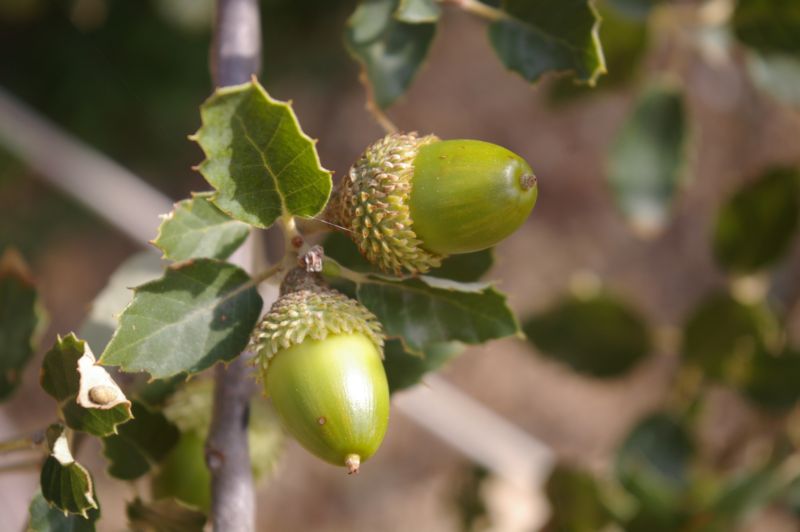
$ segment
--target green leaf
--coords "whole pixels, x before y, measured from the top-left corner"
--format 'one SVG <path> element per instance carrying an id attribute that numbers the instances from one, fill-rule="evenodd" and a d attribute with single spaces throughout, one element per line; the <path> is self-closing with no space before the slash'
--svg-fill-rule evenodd
<path id="1" fill-rule="evenodd" d="M 771 265 L 783 257 L 790 245 L 798 224 L 800 212 L 800 170 L 785 168 L 775 168 L 765 172 L 755 181 L 744 185 L 724 204 L 718 215 L 713 240 L 714 254 L 719 264 L 727 270 L 738 273 L 752 272 Z"/>
<path id="2" fill-rule="evenodd" d="M 462 353 L 464 349 L 459 342 L 450 342 L 430 345 L 426 350 L 423 357 L 412 355 L 406 352 L 400 340 L 389 340 L 384 347 L 384 365 L 391 393 L 408 388 L 420 382 L 425 374 L 438 370 L 449 361 Z"/>
<path id="3" fill-rule="evenodd" d="M 402 280 L 396 280 L 377 275 L 369 275 L 358 285 L 356 293 L 359 301 L 375 314 L 382 323 L 386 334 L 391 337 L 399 337 L 408 351 L 420 355 L 433 346 L 443 342 L 458 341 L 468 344 L 478 344 L 490 340 L 519 334 L 519 326 L 513 314 L 506 304 L 506 297 L 487 284 L 477 283 L 459 283 L 433 277 L 423 276 Z"/>
<path id="4" fill-rule="evenodd" d="M 577 80 L 593 85 L 600 74 L 606 73 L 605 64 L 598 34 L 599 18 L 594 6 L 587 0 L 541 0 L 534 2 L 527 0 L 505 0 L 502 5 L 503 10 L 510 16 L 493 22 L 489 27 L 489 38 L 495 51 L 505 66 L 521 75 L 530 82 L 537 81 L 544 73 L 570 71 Z"/>
<path id="5" fill-rule="evenodd" d="M 452 255 L 444 259 L 441 266 L 428 273 L 429 276 L 449 279 L 461 282 L 473 282 L 477 281 L 490 270 L 494 262 L 493 248 L 476 252 Z M 378 269 L 372 265 L 365 259 L 351 239 L 339 232 L 328 234 L 322 244 L 326 256 L 333 259 L 342 266 L 358 272 L 380 273 Z"/>
<path id="6" fill-rule="evenodd" d="M 493 266 L 494 260 L 493 248 L 470 253 L 452 255 L 444 259 L 440 267 L 433 270 L 428 273 L 429 276 L 454 280 L 455 281 L 467 283 L 479 281 Z"/>
<path id="7" fill-rule="evenodd" d="M 623 487 L 639 499 L 641 503 L 650 513 L 667 516 L 673 515 L 675 511 L 681 507 L 681 502 L 689 483 L 688 472 L 689 462 L 693 452 L 693 444 L 683 425 L 665 413 L 656 413 L 639 422 L 630 433 L 618 451 L 616 462 L 616 474 Z"/>
<path id="8" fill-rule="evenodd" d="M 173 500 L 162 500 L 145 503 L 137 497 L 133 502 L 127 504 L 126 511 L 130 528 L 134 532 L 203 532 L 206 520 L 204 514 L 182 505 L 178 502 Z"/>
<path id="9" fill-rule="evenodd" d="M 79 515 L 66 515 L 58 509 L 49 505 L 42 495 L 41 490 L 37 490 L 33 498 L 29 507 L 29 513 L 30 517 L 26 532 L 95 532 L 95 523 L 100 515 L 99 509 L 92 509 L 87 512 L 89 518 L 85 518 Z"/>
<path id="10" fill-rule="evenodd" d="M 435 32 L 435 23 L 406 23 L 393 16 L 397 12 L 407 19 L 411 7 L 416 16 L 420 13 L 419 4 L 433 4 L 421 1 L 405 2 L 405 7 L 397 0 L 363 0 L 348 21 L 345 38 L 349 53 L 360 62 L 365 73 L 373 99 L 380 108 L 387 108 L 406 92 L 426 57 Z"/>
<path id="11" fill-rule="evenodd" d="M 794 0 L 737 0 L 732 22 L 734 33 L 740 41 L 751 47 L 764 52 L 778 52 L 794 54 L 800 54 L 800 5 Z"/>
<path id="12" fill-rule="evenodd" d="M 117 317 L 130 302 L 133 296 L 131 288 L 158 278 L 163 275 L 166 263 L 160 259 L 154 251 L 150 250 L 134 254 L 124 261 L 111 276 L 106 285 L 93 302 L 90 313 L 80 328 L 79 336 L 99 352 L 105 349 L 117 327 Z"/>
<path id="13" fill-rule="evenodd" d="M 238 267 L 211 259 L 196 259 L 170 266 L 162 278 L 136 288 L 134 299 L 120 316 L 120 325 L 99 360 L 104 364 L 121 366 L 124 371 L 147 371 L 155 378 L 165 378 L 183 372 L 191 374 L 204 370 L 219 361 L 230 361 L 240 354 L 247 344 L 251 332 L 260 314 L 262 301 L 246 273 Z"/>
<path id="14" fill-rule="evenodd" d="M 199 166 L 199 171 L 216 190 L 211 199 L 216 206 L 234 218 L 256 227 L 267 228 L 282 216 L 313 217 L 323 209 L 329 197 L 332 185 L 330 172 L 321 167 L 314 141 L 302 131 L 290 104 L 272 99 L 262 86 L 254 79 L 250 83 L 218 89 L 201 107 L 202 126 L 194 137 L 207 157 Z"/>
<path id="15" fill-rule="evenodd" d="M 674 88 L 657 84 L 644 92 L 614 140 L 609 156 L 608 167 L 608 178 L 618 206 L 634 227 L 646 233 L 651 233 L 662 228 L 668 218 L 673 199 L 678 189 L 686 155 L 687 123 L 682 95 Z"/>
<path id="16" fill-rule="evenodd" d="M 54 424 L 47 429 L 47 441 L 50 455 L 46 460 L 41 471 L 40 480 L 42 495 L 45 500 L 65 513 L 76 514 L 89 519 L 89 511 L 98 508 L 94 493 L 92 478 L 86 469 L 74 460 L 70 450 L 68 441 L 62 425 Z"/>
<path id="17" fill-rule="evenodd" d="M 588 473 L 562 465 L 558 465 L 551 474 L 546 484 L 545 489 L 552 511 L 549 521 L 544 528 L 547 532 L 596 532 L 602 529 L 611 522 L 611 514 L 602 502 L 599 488 L 594 478 Z"/>
<path id="18" fill-rule="evenodd" d="M 122 391 L 103 367 L 97 365 L 93 354 L 88 345 L 71 333 L 63 339 L 58 336 L 54 345 L 44 356 L 41 374 L 41 387 L 58 402 L 67 425 L 71 428 L 99 436 L 117 433 L 117 427 L 131 418 L 131 405 Z"/>
<path id="19" fill-rule="evenodd" d="M 400 0 L 394 15 L 399 21 L 412 24 L 425 23 L 436 23 L 441 15 L 441 8 L 437 0 Z"/>
<path id="20" fill-rule="evenodd" d="M 617 87 L 629 81 L 638 73 L 641 62 L 647 49 L 648 37 L 648 27 L 643 21 L 629 18 L 618 13 L 618 11 L 610 8 L 605 3 L 600 5 L 599 11 L 602 21 L 599 31 L 608 72 L 598 80 L 596 87 L 592 88 L 582 84 L 576 84 L 572 79 L 565 77 L 560 77 L 550 86 L 548 96 L 553 103 L 561 103 L 568 102 L 576 97 L 597 94 L 599 89 L 608 89 Z"/>
<path id="21" fill-rule="evenodd" d="M 648 354 L 650 347 L 649 333 L 646 324 L 639 314 L 625 304 L 609 294 L 599 294 L 588 298 L 568 297 L 542 313 L 531 318 L 523 328 L 528 338 L 544 355 L 566 364 L 576 371 L 598 377 L 614 377 L 625 373 Z"/>
<path id="22" fill-rule="evenodd" d="M 764 332 L 768 317 L 766 309 L 758 306 L 741 303 L 725 292 L 713 294 L 703 299 L 691 313 L 683 328 L 682 356 L 684 360 L 701 368 L 707 376 L 724 380 L 726 376 L 739 361 L 750 358 L 761 349 L 764 343 Z"/>
<path id="23" fill-rule="evenodd" d="M 172 260 L 181 260 L 204 257 L 222 259 L 228 258 L 246 239 L 249 233 L 249 226 L 231 218 L 211 203 L 209 194 L 195 194 L 192 198 L 178 202 L 172 212 L 165 216 L 159 228 L 157 238 L 152 242 L 164 252 L 164 258 Z"/>
<path id="24" fill-rule="evenodd" d="M 0 258 L 0 347 L 0 400 L 9 397 L 19 384 L 22 371 L 29 361 L 34 351 L 34 345 L 43 325 L 43 313 L 39 308 L 36 288 L 27 265 L 17 251 L 8 247 Z"/>
<path id="25" fill-rule="evenodd" d="M 153 410 L 138 402 L 133 402 L 133 419 L 127 423 L 119 427 L 118 434 L 104 438 L 103 442 L 104 448 L 103 452 L 109 461 L 108 471 L 111 476 L 126 480 L 133 480 L 148 472 L 151 466 L 155 465 L 162 461 L 177 443 L 180 433 L 177 427 L 172 423 L 160 412 Z"/>
<path id="26" fill-rule="evenodd" d="M 759 406 L 770 411 L 781 412 L 787 411 L 795 406 L 800 398 L 800 352 L 793 351 L 788 349 L 778 355 L 773 355 L 762 349 L 760 350 L 740 368 L 732 383 L 739 388 L 746 397 Z"/>

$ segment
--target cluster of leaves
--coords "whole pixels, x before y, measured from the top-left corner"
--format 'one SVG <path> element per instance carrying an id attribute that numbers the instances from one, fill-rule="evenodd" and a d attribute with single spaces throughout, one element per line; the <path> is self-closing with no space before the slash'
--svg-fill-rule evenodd
<path id="1" fill-rule="evenodd" d="M 598 34 L 599 16 L 590 0 L 568 0 L 531 2 L 524 0 L 504 0 L 498 8 L 476 0 L 456 0 L 449 3 L 488 19 L 487 37 L 498 57 L 507 68 L 533 83 L 549 72 L 571 72 L 577 81 L 591 85 L 606 71 Z M 387 108 L 406 92 L 427 56 L 443 11 L 439 0 L 363 0 L 349 19 L 346 40 L 350 52 L 362 65 L 372 98 L 378 107 Z"/>
<path id="2" fill-rule="evenodd" d="M 679 343 L 672 342 L 673 335 L 657 334 L 638 311 L 620 297 L 603 289 L 577 291 L 528 319 L 522 328 L 538 352 L 590 377 L 607 378 L 622 377 L 655 351 L 680 350 L 681 366 L 673 380 L 676 402 L 638 422 L 618 449 L 614 475 L 598 477 L 564 464 L 555 469 L 547 488 L 555 511 L 547 530 L 578 531 L 598 530 L 613 523 L 627 530 L 731 530 L 765 505 L 778 504 L 796 513 L 793 496 L 798 476 L 790 414 L 800 399 L 800 346 L 790 344 L 786 330 L 797 274 L 789 255 L 800 231 L 800 167 L 768 166 L 731 193 L 716 215 L 709 248 L 719 268 L 727 274 L 727 285 L 701 297 L 682 325 Z M 637 233 L 652 238 L 669 222 L 671 206 L 680 189 L 686 159 L 689 119 L 679 83 L 658 81 L 647 83 L 611 147 L 606 177 L 620 210 Z M 773 437 L 769 453 L 732 471 L 711 464 L 699 439 L 704 401 L 714 386 L 733 390 L 762 415 L 778 421 L 782 429 Z M 740 0 L 726 26 L 714 28 L 736 36 L 750 58 L 780 56 L 782 60 L 800 62 L 798 7 L 780 1 Z M 621 9 L 617 1 L 602 7 L 647 27 L 646 8 L 632 16 Z M 624 2 L 644 7 L 645 2 Z"/>

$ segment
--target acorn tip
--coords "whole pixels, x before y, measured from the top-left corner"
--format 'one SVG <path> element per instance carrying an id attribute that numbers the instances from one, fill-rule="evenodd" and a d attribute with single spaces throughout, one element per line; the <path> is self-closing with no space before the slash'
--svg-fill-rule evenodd
<path id="1" fill-rule="evenodd" d="M 361 460 L 359 454 L 349 454 L 345 460 L 345 466 L 347 467 L 349 475 L 358 474 Z"/>
<path id="2" fill-rule="evenodd" d="M 524 191 L 529 190 L 534 187 L 537 183 L 537 177 L 532 173 L 528 173 L 530 174 L 525 174 L 520 177 L 520 184 Z"/>

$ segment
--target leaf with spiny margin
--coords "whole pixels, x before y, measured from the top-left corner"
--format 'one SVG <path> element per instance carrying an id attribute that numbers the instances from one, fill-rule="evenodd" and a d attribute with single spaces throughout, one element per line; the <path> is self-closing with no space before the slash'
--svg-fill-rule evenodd
<path id="1" fill-rule="evenodd" d="M 91 311 L 84 321 L 79 331 L 79 337 L 83 339 L 97 351 L 102 352 L 106 347 L 118 325 L 117 317 L 131 301 L 133 292 L 131 288 L 161 277 L 167 264 L 159 258 L 155 250 L 148 250 L 134 254 L 125 260 L 109 278 L 106 285 L 93 301 Z"/>
<path id="2" fill-rule="evenodd" d="M 272 99 L 254 77 L 250 83 L 218 89 L 201 107 L 202 128 L 191 138 L 201 146 L 207 158 L 197 168 L 216 191 L 210 200 L 224 212 L 236 219 L 256 227 L 265 228 L 270 226 L 279 218 L 285 216 L 313 217 L 325 207 L 332 188 L 331 173 L 321 167 L 314 141 L 302 131 L 290 104 Z"/>
<path id="3" fill-rule="evenodd" d="M 457 341 L 468 344 L 478 344 L 491 340 L 520 334 L 519 324 L 507 305 L 505 296 L 490 285 L 482 283 L 463 283 L 427 276 L 398 280 L 370 273 L 358 284 L 356 292 L 360 302 L 376 315 L 381 322 L 387 336 L 401 338 L 407 351 L 417 355 L 424 355 L 425 351 L 442 342 Z"/>
<path id="4" fill-rule="evenodd" d="M 609 156 L 607 175 L 617 204 L 632 226 L 645 236 L 654 234 L 661 230 L 668 220 L 672 202 L 678 190 L 685 162 L 687 143 L 687 122 L 682 94 L 675 87 L 659 84 L 651 87 L 642 94 L 614 140 Z"/>
<path id="5" fill-rule="evenodd" d="M 567 365 L 577 372 L 597 377 L 617 377 L 627 372 L 648 354 L 650 349 L 650 338 L 647 325 L 639 314 L 625 303 L 610 294 L 601 293 L 587 298 L 567 297 L 552 307 L 530 318 L 523 328 L 530 342 L 538 348 L 542 354 Z"/>
<path id="6" fill-rule="evenodd" d="M 245 241 L 249 233 L 249 228 L 247 224 L 233 219 L 211 203 L 211 193 L 200 193 L 176 203 L 173 211 L 165 216 L 158 230 L 158 236 L 152 243 L 162 250 L 166 259 L 179 261 L 194 258 L 206 258 L 226 259 Z"/>
<path id="7" fill-rule="evenodd" d="M 723 205 L 718 215 L 713 238 L 714 256 L 723 268 L 736 273 L 750 273 L 771 265 L 781 259 L 789 248 L 800 221 L 800 170 L 789 168 L 775 168 L 768 170 L 755 181 L 744 185 Z"/>
<path id="8" fill-rule="evenodd" d="M 596 10 L 589 0 L 505 0 L 501 7 L 507 15 L 489 25 L 489 39 L 496 53 L 507 68 L 518 73 L 531 82 L 536 82 L 544 73 L 570 71 L 577 81 L 593 85 L 601 74 L 607 72 L 598 33 L 600 20 Z"/>
<path id="9" fill-rule="evenodd" d="M 29 506 L 29 521 L 25 532 L 96 532 L 95 524 L 100 516 L 100 508 L 88 510 L 88 519 L 78 515 L 65 514 L 60 510 L 49 505 L 42 495 L 41 490 L 37 490 Z"/>
<path id="10" fill-rule="evenodd" d="M 168 499 L 146 502 L 137 498 L 126 505 L 126 512 L 129 522 L 130 529 L 134 532 L 203 532 L 206 518 L 203 513 L 185 506 L 172 499 Z"/>
<path id="11" fill-rule="evenodd" d="M 442 262 L 441 266 L 428 272 L 427 276 L 449 279 L 461 282 L 472 282 L 480 280 L 491 268 L 494 263 L 493 247 L 476 252 L 452 255 L 445 258 Z M 358 272 L 369 272 L 379 274 L 379 270 L 365 259 L 354 242 L 342 233 L 335 232 L 328 235 L 322 244 L 326 256 L 331 258 L 342 266 Z"/>
<path id="12" fill-rule="evenodd" d="M 46 435 L 48 447 L 50 453 L 43 466 L 40 477 L 42 495 L 46 501 L 55 506 L 65 513 L 76 514 L 88 518 L 90 510 L 99 508 L 94 493 L 93 483 L 91 476 L 85 468 L 75 461 L 69 448 L 69 444 L 62 425 L 54 424 L 47 429 Z"/>
<path id="13" fill-rule="evenodd" d="M 163 277 L 136 288 L 133 300 L 120 317 L 120 325 L 100 359 L 102 364 L 119 366 L 127 372 L 146 371 L 154 378 L 165 378 L 184 372 L 191 374 L 201 371 L 220 361 L 232 361 L 245 348 L 262 308 L 262 300 L 254 286 L 249 285 L 250 278 L 244 271 L 234 265 L 212 259 L 194 259 L 168 267 Z"/>
<path id="14" fill-rule="evenodd" d="M 87 343 L 70 334 L 63 338 L 58 335 L 54 346 L 45 354 L 41 374 L 41 387 L 58 402 L 66 423 L 70 428 L 99 436 L 104 436 L 116 433 L 119 425 L 131 419 L 131 405 L 122 391 L 103 367 L 97 365 L 93 354 Z"/>
<path id="15" fill-rule="evenodd" d="M 420 382 L 427 373 L 438 370 L 445 364 L 463 352 L 464 346 L 458 342 L 449 342 L 433 344 L 426 348 L 423 357 L 412 355 L 406 352 L 400 340 L 388 340 L 384 347 L 384 365 L 391 394 L 410 387 Z"/>
<path id="16" fill-rule="evenodd" d="M 371 96 L 377 106 L 386 109 L 406 92 L 426 57 L 435 33 L 436 24 L 426 22 L 408 23 L 395 17 L 399 7 L 405 19 L 409 16 L 408 5 L 405 9 L 397 0 L 363 0 L 348 21 L 345 38 L 349 52 L 362 66 Z M 420 13 L 416 7 L 413 12 Z M 422 3 L 418 0 L 414 4 Z"/>
<path id="17" fill-rule="evenodd" d="M 607 2 L 599 5 L 599 11 L 602 21 L 599 31 L 608 72 L 599 79 L 595 87 L 590 87 L 584 84 L 577 84 L 568 77 L 561 77 L 553 81 L 548 90 L 548 99 L 555 104 L 568 103 L 579 97 L 598 94 L 603 90 L 615 88 L 630 82 L 639 73 L 642 60 L 647 51 L 648 35 L 648 26 L 645 20 L 632 19 L 619 13 L 616 9 L 612 9 Z"/>
<path id="18" fill-rule="evenodd" d="M 436 23 L 441 15 L 441 7 L 437 0 L 400 0 L 399 4 L 395 13 L 395 17 L 402 22 L 414 24 L 415 23 Z"/>
<path id="19" fill-rule="evenodd" d="M 737 0 L 732 19 L 732 27 L 737 38 L 745 44 L 762 52 L 773 53 L 782 53 L 800 55 L 800 4 L 795 0 Z"/>
<path id="20" fill-rule="evenodd" d="M 119 427 L 118 434 L 103 438 L 103 453 L 109 461 L 108 471 L 111 476 L 125 480 L 133 480 L 147 473 L 151 467 L 162 461 L 177 443 L 180 436 L 178 428 L 165 417 L 163 413 L 151 409 L 137 401 L 133 401 L 133 419 L 127 423 Z"/>
<path id="21" fill-rule="evenodd" d="M 32 357 L 35 344 L 44 324 L 44 314 L 39 305 L 37 291 L 29 269 L 21 255 L 14 248 L 7 248 L 0 259 L 0 400 L 6 399 L 17 387 L 20 381 L 22 371 Z"/>

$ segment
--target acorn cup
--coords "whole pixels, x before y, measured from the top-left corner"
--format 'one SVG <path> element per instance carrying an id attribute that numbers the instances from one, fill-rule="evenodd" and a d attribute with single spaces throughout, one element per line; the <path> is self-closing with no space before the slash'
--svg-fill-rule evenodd
<path id="1" fill-rule="evenodd" d="M 328 217 L 347 231 L 368 260 L 384 271 L 398 275 L 405 271 L 416 275 L 440 266 L 442 259 L 452 254 L 475 252 L 494 246 L 519 228 L 533 209 L 538 193 L 537 180 L 530 166 L 516 154 L 498 145 L 476 140 L 441 140 L 433 135 L 419 137 L 416 133 L 388 135 L 368 148 L 337 187 L 328 210 Z"/>
<path id="2" fill-rule="evenodd" d="M 286 290 L 261 321 L 253 335 L 253 343 L 264 386 L 284 427 L 302 445 L 313 454 L 330 463 L 346 467 L 350 474 L 357 473 L 360 465 L 375 453 L 383 440 L 388 425 L 389 407 L 389 389 L 382 361 L 383 337 L 380 324 L 372 313 L 356 301 L 324 286 L 317 275 L 296 269 L 289 274 L 283 286 Z"/>

